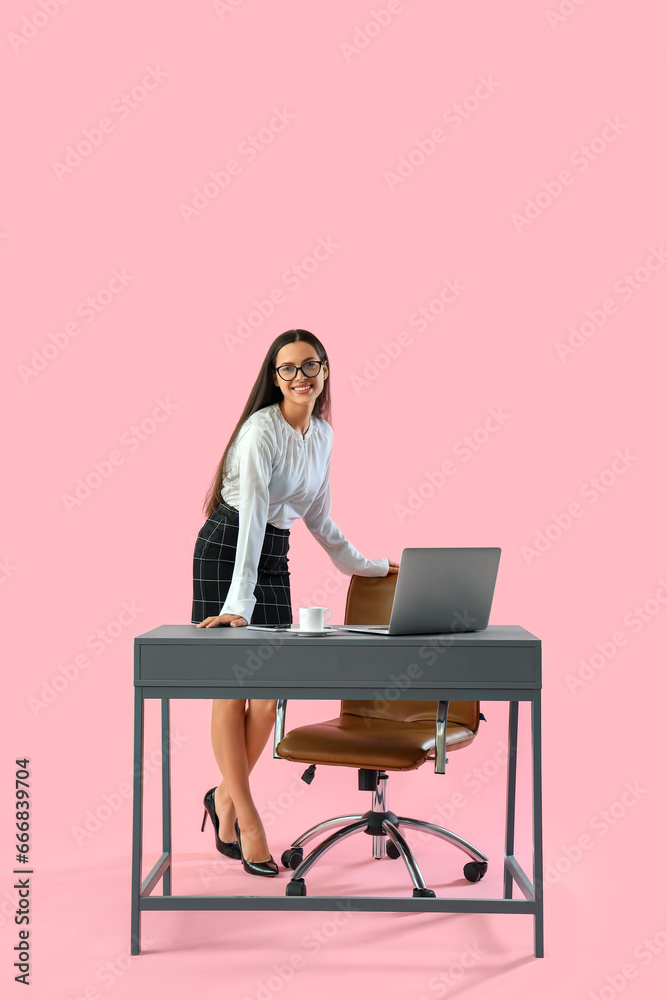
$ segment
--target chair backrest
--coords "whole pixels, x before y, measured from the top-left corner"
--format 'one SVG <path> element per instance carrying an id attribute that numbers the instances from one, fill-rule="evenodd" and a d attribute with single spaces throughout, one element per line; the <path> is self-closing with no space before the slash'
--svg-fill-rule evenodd
<path id="1" fill-rule="evenodd" d="M 383 625 L 389 623 L 398 574 L 390 574 L 385 577 L 364 577 L 353 575 L 348 589 L 345 612 L 345 624 L 372 624 Z M 393 700 L 385 697 L 381 700 L 342 700 L 341 705 L 341 714 L 355 715 L 367 718 L 391 719 L 403 722 L 430 721 L 434 719 L 437 711 L 437 701 Z M 479 726 L 480 701 L 451 701 L 448 713 L 448 722 L 461 724 L 476 733 Z"/>

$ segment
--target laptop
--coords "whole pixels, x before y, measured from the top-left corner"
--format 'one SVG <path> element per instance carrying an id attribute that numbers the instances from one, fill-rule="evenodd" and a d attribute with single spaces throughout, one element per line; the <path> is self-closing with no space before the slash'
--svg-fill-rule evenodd
<path id="1" fill-rule="evenodd" d="M 467 632 L 483 630 L 488 624 L 497 575 L 501 549 L 495 548 L 406 548 L 402 552 L 389 626 L 365 625 L 342 625 L 335 628 L 349 631 L 375 634 L 402 635 Z"/>

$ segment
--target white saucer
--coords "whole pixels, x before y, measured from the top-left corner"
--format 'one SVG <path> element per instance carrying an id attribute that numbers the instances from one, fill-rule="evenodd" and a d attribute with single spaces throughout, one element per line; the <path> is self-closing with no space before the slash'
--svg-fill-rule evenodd
<path id="1" fill-rule="evenodd" d="M 308 636 L 319 637 L 327 635 L 327 630 L 319 631 L 301 631 L 297 628 L 293 628 L 295 629 L 290 629 L 291 634 L 294 634 L 302 636 Z"/>

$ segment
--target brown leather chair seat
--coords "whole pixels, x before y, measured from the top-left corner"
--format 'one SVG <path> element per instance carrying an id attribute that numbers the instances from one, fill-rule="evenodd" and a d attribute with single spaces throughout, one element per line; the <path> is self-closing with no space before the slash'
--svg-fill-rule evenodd
<path id="1" fill-rule="evenodd" d="M 395 720 L 372 718 L 349 714 L 342 714 L 333 719 L 292 729 L 280 742 L 279 751 L 282 758 L 292 761 L 397 771 L 416 769 L 435 753 L 434 722 L 401 722 L 398 726 Z M 447 750 L 460 749 L 473 741 L 475 733 L 461 724 L 447 724 Z"/>

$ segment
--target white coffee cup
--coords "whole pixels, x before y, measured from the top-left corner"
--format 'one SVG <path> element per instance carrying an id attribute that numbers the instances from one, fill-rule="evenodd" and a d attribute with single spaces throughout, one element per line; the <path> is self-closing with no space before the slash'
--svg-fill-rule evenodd
<path id="1" fill-rule="evenodd" d="M 306 632 L 323 632 L 325 623 L 329 621 L 332 613 L 331 608 L 315 607 L 299 607 L 299 630 Z M 325 621 L 324 614 L 329 611 L 329 616 Z"/>

